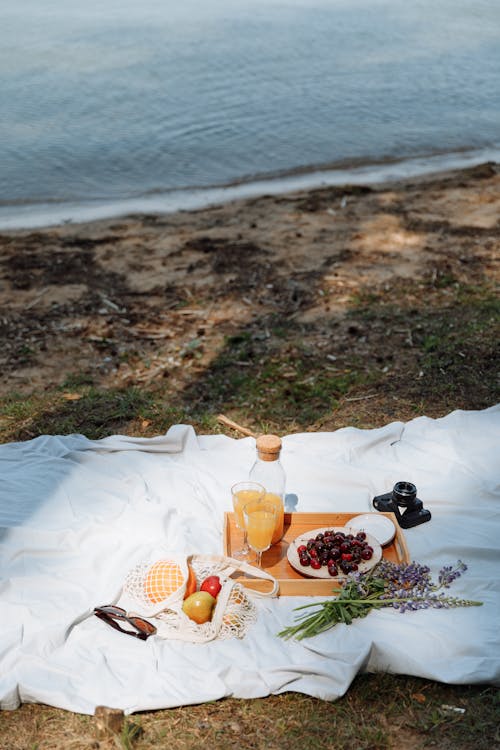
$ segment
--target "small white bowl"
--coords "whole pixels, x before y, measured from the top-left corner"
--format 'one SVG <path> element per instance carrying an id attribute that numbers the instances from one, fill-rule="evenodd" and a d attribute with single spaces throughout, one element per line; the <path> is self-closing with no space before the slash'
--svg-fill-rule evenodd
<path id="1" fill-rule="evenodd" d="M 385 546 L 391 542 L 395 536 L 396 530 L 394 523 L 386 516 L 373 512 L 356 516 L 351 519 L 345 524 L 347 528 L 356 531 L 365 531 L 377 539 L 381 546 Z"/>

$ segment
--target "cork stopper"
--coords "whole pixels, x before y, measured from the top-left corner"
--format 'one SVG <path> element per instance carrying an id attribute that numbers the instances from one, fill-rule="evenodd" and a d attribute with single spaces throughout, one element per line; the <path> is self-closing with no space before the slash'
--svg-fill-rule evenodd
<path id="1" fill-rule="evenodd" d="M 279 459 L 282 443 L 279 436 L 271 434 L 260 435 L 256 440 L 256 446 L 259 459 L 266 461 L 274 461 Z"/>

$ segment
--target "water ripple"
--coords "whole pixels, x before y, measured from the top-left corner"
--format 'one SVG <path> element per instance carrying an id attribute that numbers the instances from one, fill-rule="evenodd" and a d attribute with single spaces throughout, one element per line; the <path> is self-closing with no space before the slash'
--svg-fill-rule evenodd
<path id="1" fill-rule="evenodd" d="M 36 0 L 25 0 L 0 11 L 0 53 L 2 117 L 0 121 L 0 203 L 64 200 L 112 199 L 156 191 L 215 186 L 314 165 L 378 160 L 495 147 L 500 143 L 500 54 L 500 5 L 494 0 L 443 0 L 437 7 L 432 0 L 417 0 L 410 5 L 391 0 L 375 3 L 371 0 L 288 0 L 250 0 L 243 4 L 220 0 L 208 4 L 199 0 L 145 0 L 139 5 L 131 0 L 87 0 L 85 7 L 70 10 L 64 0 L 51 0 L 49 12 Z"/>

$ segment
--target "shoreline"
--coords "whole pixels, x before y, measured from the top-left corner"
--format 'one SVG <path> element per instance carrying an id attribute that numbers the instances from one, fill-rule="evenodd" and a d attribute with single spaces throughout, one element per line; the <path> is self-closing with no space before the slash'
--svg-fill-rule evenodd
<path id="1" fill-rule="evenodd" d="M 310 191 L 333 186 L 352 185 L 380 185 L 421 178 L 430 178 L 439 174 L 473 167 L 485 162 L 500 162 L 500 150 L 492 148 L 401 159 L 368 162 L 350 167 L 346 166 L 302 167 L 274 176 L 245 180 L 220 186 L 175 189 L 122 199 L 99 199 L 77 202 L 61 202 L 0 205 L 0 232 L 35 229 L 48 229 L 60 226 L 88 223 L 140 214 L 147 215 L 166 215 L 224 205 L 235 201 L 261 197 L 267 195 L 277 196 L 298 191 Z"/>
<path id="2" fill-rule="evenodd" d="M 405 392 L 410 412 L 415 389 L 430 388 L 424 364 L 437 341 L 455 330 L 456 308 L 473 331 L 476 317 L 487 317 L 486 331 L 495 328 L 488 301 L 500 276 L 500 164 L 485 163 L 472 167 L 380 185 L 345 185 L 249 198 L 197 210 L 158 215 L 134 214 L 122 218 L 0 233 L 0 368 L 0 395 L 45 393 L 65 386 L 71 398 L 77 383 L 101 389 L 166 388 L 171 399 L 178 403 L 181 393 L 190 407 L 210 398 L 223 369 L 233 367 L 235 380 L 255 370 L 240 352 L 242 346 L 258 363 L 278 370 L 271 380 L 286 389 L 276 403 L 292 398 L 290 414 L 300 408 L 284 386 L 298 366 L 304 384 L 315 366 L 349 391 L 343 418 L 355 416 L 347 407 L 358 407 L 365 377 L 372 385 L 378 372 L 377 391 L 370 391 L 368 405 L 375 406 L 374 392 L 382 394 L 385 418 L 402 412 Z M 493 362 L 489 348 L 474 339 L 466 343 L 456 342 L 457 373 L 468 377 L 470 361 L 481 374 L 481 382 L 456 386 L 456 394 L 443 393 L 432 405 L 433 414 L 453 408 L 488 405 L 488 380 Z M 377 300 L 372 316 L 365 320 L 355 312 L 370 300 Z M 399 305 L 398 324 L 386 320 L 385 306 Z M 478 307 L 460 308 L 460 300 L 478 297 Z M 446 381 L 438 367 L 434 389 L 438 393 Z M 245 414 L 234 411 L 228 416 L 245 421 Z"/>

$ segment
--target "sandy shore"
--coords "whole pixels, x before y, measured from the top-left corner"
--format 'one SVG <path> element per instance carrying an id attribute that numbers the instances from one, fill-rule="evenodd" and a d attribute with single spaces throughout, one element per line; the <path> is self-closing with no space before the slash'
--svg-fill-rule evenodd
<path id="1" fill-rule="evenodd" d="M 249 329 L 267 339 L 275 336 L 276 320 L 292 322 L 310 338 L 310 345 L 334 363 L 348 344 L 363 357 L 366 347 L 378 344 L 350 331 L 346 315 L 356 298 L 385 289 L 387 294 L 411 281 L 415 307 L 428 303 L 418 297 L 418 281 L 435 283 L 436 290 L 442 290 L 444 277 L 469 284 L 497 281 L 500 244 L 500 165 L 490 164 L 384 185 L 332 187 L 245 200 L 201 210 L 161 216 L 135 215 L 119 219 L 0 234 L 0 335 L 1 393 L 49 389 L 76 375 L 99 386 L 153 385 L 160 378 L 170 377 L 173 387 L 204 371 L 230 336 L 242 335 Z M 381 330 L 378 347 L 398 346 L 398 335 L 390 342 Z"/>

